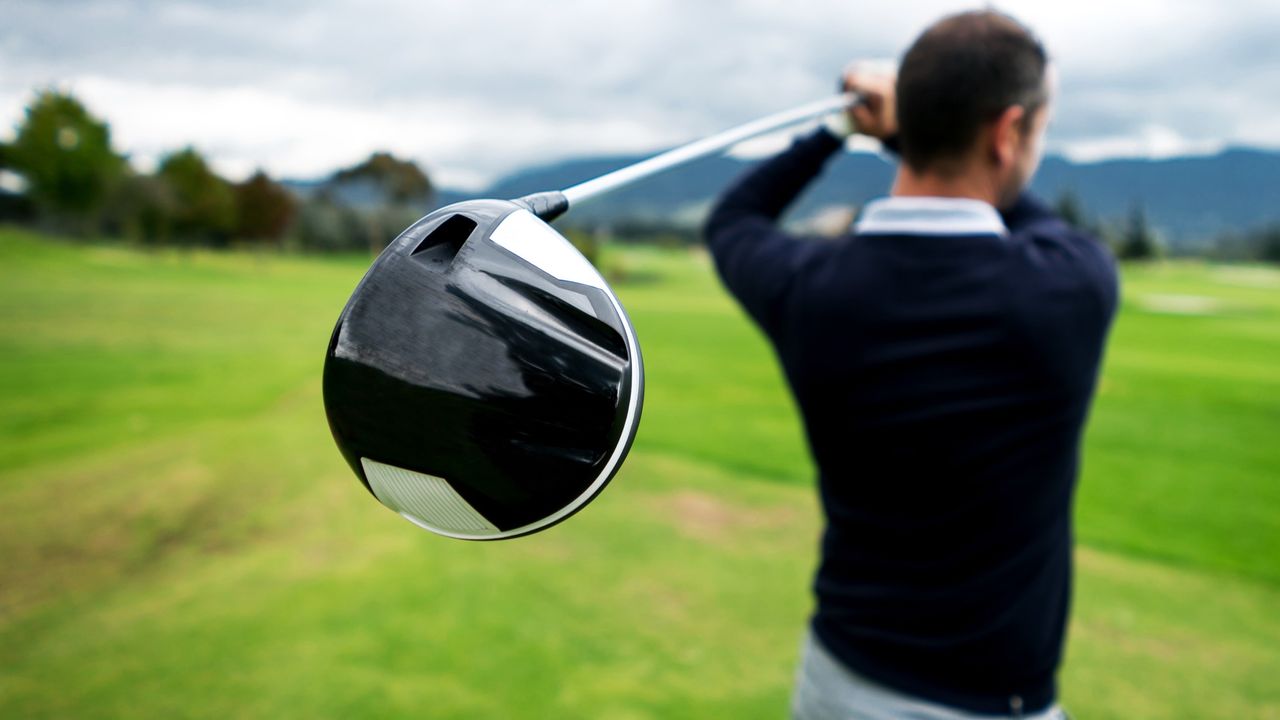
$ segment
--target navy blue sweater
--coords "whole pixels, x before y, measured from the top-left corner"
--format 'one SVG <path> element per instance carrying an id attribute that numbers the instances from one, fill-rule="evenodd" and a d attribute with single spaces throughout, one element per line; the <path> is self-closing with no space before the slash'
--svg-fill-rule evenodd
<path id="1" fill-rule="evenodd" d="M 831 134 L 819 130 L 746 174 L 723 196 L 709 217 L 705 234 L 722 280 L 771 339 L 799 406 L 816 466 L 826 522 L 815 588 L 817 607 L 811 624 L 820 641 L 849 668 L 877 682 L 926 699 L 981 713 L 1036 711 L 1053 703 L 1070 596 L 1072 531 L 1071 510 L 1081 436 L 1118 293 L 1114 261 L 1101 243 L 1069 226 L 1028 194 L 1000 216 L 1009 232 L 861 232 L 830 241 L 794 239 L 776 226 L 779 215 L 841 145 Z"/>

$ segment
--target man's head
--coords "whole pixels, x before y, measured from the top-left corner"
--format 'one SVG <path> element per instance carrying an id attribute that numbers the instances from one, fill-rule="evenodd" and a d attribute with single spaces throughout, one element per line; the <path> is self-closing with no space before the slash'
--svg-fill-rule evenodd
<path id="1" fill-rule="evenodd" d="M 907 51 L 898 70 L 896 96 L 900 141 L 904 161 L 913 173 L 949 178 L 970 173 L 980 173 L 994 186 L 1000 205 L 1010 202 L 1028 184 L 1040 161 L 1043 134 L 1048 120 L 1051 89 L 1046 51 L 1029 30 L 1007 15 L 988 10 L 951 15 L 930 26 Z"/>

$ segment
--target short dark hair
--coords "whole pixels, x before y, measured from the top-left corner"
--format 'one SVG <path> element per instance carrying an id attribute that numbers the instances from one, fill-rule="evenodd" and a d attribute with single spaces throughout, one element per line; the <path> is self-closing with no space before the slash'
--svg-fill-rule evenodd
<path id="1" fill-rule="evenodd" d="M 983 10 L 947 16 L 927 29 L 906 52 L 897 75 L 896 107 L 903 160 L 915 171 L 936 170 L 939 164 L 963 157 L 974 144 L 981 126 L 1012 105 L 1024 106 L 1028 118 L 1047 101 L 1046 81 L 1047 53 L 1032 32 L 1014 19 L 997 11 Z"/>

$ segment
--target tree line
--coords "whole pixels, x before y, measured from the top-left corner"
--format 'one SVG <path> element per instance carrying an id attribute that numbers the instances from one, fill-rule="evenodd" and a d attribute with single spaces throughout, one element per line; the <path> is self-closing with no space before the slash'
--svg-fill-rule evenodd
<path id="1" fill-rule="evenodd" d="M 290 189 L 260 169 L 239 183 L 222 178 L 193 146 L 166 153 L 152 172 L 141 172 L 112 145 L 110 127 L 70 93 L 48 88 L 35 94 L 11 143 L 0 143 L 0 171 L 10 182 L 0 183 L 0 221 L 27 223 L 58 234 L 86 237 L 105 235 L 123 237 L 147 246 L 259 246 L 320 251 L 379 250 L 426 210 L 434 191 L 429 178 L 415 163 L 380 152 L 319 182 Z"/>
<path id="2" fill-rule="evenodd" d="M 414 163 L 380 151 L 358 164 L 338 171 L 322 181 L 286 187 L 260 169 L 242 182 L 231 182 L 219 175 L 193 146 L 166 153 L 151 173 L 139 171 L 112 145 L 110 127 L 70 93 L 47 88 L 34 94 L 13 141 L 0 147 L 0 221 L 28 223 L 63 235 L 124 237 L 147 246 L 261 246 L 318 251 L 379 250 L 429 208 L 435 190 L 426 173 Z M 1168 250 L 1149 222 L 1144 208 L 1136 204 L 1124 220 L 1103 222 L 1088 213 L 1076 195 L 1067 190 L 1056 199 L 1055 208 L 1065 220 L 1106 240 L 1121 260 L 1140 261 L 1162 257 Z M 1221 234 L 1203 253 L 1221 260 L 1280 262 L 1280 222 Z M 626 241 L 686 245 L 699 243 L 697 229 L 669 223 L 622 219 L 609 227 L 609 235 Z M 576 240 L 587 238 L 597 245 L 599 232 L 575 232 Z M 21 179 L 16 191 L 12 178 Z"/>
<path id="3" fill-rule="evenodd" d="M 1064 191 L 1056 200 L 1054 210 L 1068 223 L 1091 233 L 1108 244 L 1119 259 L 1129 261 L 1147 261 L 1163 257 L 1171 252 L 1150 224 L 1144 206 L 1134 203 L 1125 219 L 1118 221 L 1103 221 L 1087 212 L 1077 196 L 1072 191 Z M 1244 230 L 1226 231 L 1212 238 L 1207 245 L 1196 250 L 1196 254 L 1215 260 L 1230 261 L 1254 261 L 1280 263 L 1280 222 L 1271 222 Z"/>

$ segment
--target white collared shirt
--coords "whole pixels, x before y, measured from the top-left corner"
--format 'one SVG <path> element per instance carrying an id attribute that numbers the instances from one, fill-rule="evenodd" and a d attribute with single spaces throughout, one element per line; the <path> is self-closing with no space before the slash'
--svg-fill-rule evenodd
<path id="1" fill-rule="evenodd" d="M 855 235 L 1005 235 L 1009 232 L 996 209 L 986 202 L 972 198 L 891 196 L 874 200 L 866 205 L 854 227 Z"/>

